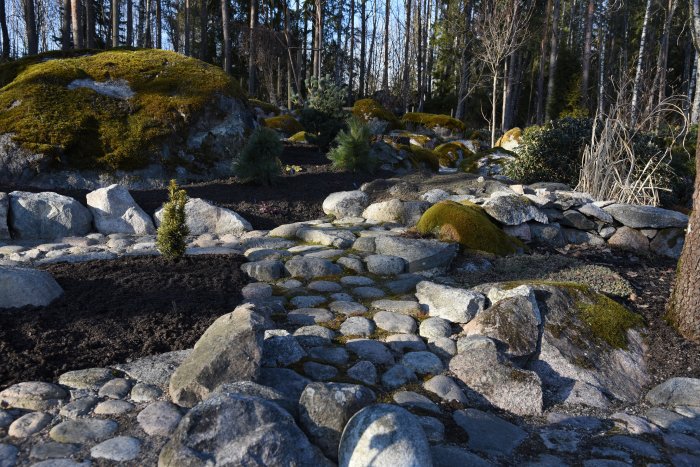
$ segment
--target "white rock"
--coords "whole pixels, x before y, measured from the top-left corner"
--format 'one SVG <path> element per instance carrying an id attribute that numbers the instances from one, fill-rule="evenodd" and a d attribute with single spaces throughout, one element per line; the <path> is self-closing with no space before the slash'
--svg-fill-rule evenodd
<path id="1" fill-rule="evenodd" d="M 51 192 L 34 193 L 15 191 L 10 193 L 10 227 L 16 239 L 54 239 L 72 236 L 83 236 L 91 231 L 92 217 L 89 210 L 72 198 Z"/>
<path id="2" fill-rule="evenodd" d="M 29 305 L 36 306 L 46 306 L 63 294 L 63 290 L 50 273 L 46 271 L 24 268 L 0 266 L 0 308 L 15 308 Z"/>
<path id="3" fill-rule="evenodd" d="M 366 219 L 378 222 L 400 222 L 403 217 L 403 203 L 397 199 L 390 199 L 392 200 L 374 203 L 370 205 L 363 211 L 362 216 Z"/>
<path id="4" fill-rule="evenodd" d="M 428 315 L 442 318 L 454 323 L 468 323 L 478 313 L 484 310 L 486 300 L 483 295 L 475 292 L 451 287 L 427 281 L 422 281 L 416 285 L 416 296 L 420 304 L 428 307 Z"/>
<path id="5" fill-rule="evenodd" d="M 323 201 L 322 208 L 324 213 L 335 216 L 337 218 L 353 217 L 360 216 L 369 202 L 367 194 L 359 190 L 348 191 L 332 193 Z"/>
<path id="6" fill-rule="evenodd" d="M 220 236 L 228 234 L 237 235 L 241 235 L 246 232 L 252 230 L 251 224 L 245 219 L 234 211 L 216 206 L 205 200 L 197 198 L 189 198 L 185 206 L 186 222 L 191 235 L 200 235 L 206 233 L 212 233 Z M 162 222 L 163 209 L 162 208 L 155 213 L 156 226 Z"/>
<path id="7" fill-rule="evenodd" d="M 99 189 L 86 194 L 87 204 L 93 216 L 94 223 L 98 232 L 106 235 L 114 233 L 121 233 L 139 235 L 150 235 L 155 234 L 155 227 L 152 220 L 136 203 L 126 188 L 120 185 L 114 184 L 108 187 Z"/>

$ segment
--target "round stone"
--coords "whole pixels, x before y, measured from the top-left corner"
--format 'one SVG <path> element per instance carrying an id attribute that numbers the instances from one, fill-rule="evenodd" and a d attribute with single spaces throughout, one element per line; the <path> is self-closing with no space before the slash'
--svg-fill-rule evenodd
<path id="1" fill-rule="evenodd" d="M 320 305 L 326 302 L 328 300 L 322 296 L 311 296 L 301 295 L 291 298 L 290 303 L 296 308 L 312 308 L 316 306 Z"/>
<path id="2" fill-rule="evenodd" d="M 438 356 L 443 359 L 449 359 L 457 354 L 457 347 L 456 343 L 452 339 L 445 337 L 441 337 L 428 342 L 428 349 L 432 352 Z"/>
<path id="3" fill-rule="evenodd" d="M 118 425 L 114 420 L 91 419 L 83 419 L 79 420 L 71 420 L 65 421 L 53 427 L 48 435 L 55 441 L 65 443 L 77 443 L 81 444 L 89 442 L 102 440 L 108 437 L 117 430 Z"/>
<path id="4" fill-rule="evenodd" d="M 427 351 L 419 351 L 415 352 L 409 352 L 404 355 L 401 361 L 403 365 L 411 369 L 419 375 L 432 374 L 438 374 L 443 371 L 444 367 L 440 359 L 432 353 Z"/>
<path id="5" fill-rule="evenodd" d="M 345 276 L 340 279 L 341 284 L 348 286 L 357 286 L 355 287 L 364 286 L 371 286 L 375 284 L 374 280 L 368 277 L 360 276 Z"/>
<path id="6" fill-rule="evenodd" d="M 141 441 L 136 438 L 125 436 L 121 436 L 109 439 L 93 447 L 90 451 L 92 458 L 105 459 L 120 462 L 130 461 L 136 458 L 140 451 L 141 445 Z"/>
<path id="7" fill-rule="evenodd" d="M 327 293 L 338 292 L 342 290 L 342 286 L 335 282 L 329 281 L 313 281 L 308 284 L 307 288 L 314 291 L 323 293 Z"/>
<path id="8" fill-rule="evenodd" d="M 14 421 L 9 427 L 8 432 L 9 435 L 16 438 L 26 438 L 40 431 L 44 428 L 51 422 L 52 418 L 49 414 L 41 412 L 32 412 L 22 416 Z"/>
<path id="9" fill-rule="evenodd" d="M 347 370 L 347 375 L 351 378 L 369 385 L 375 385 L 377 381 L 377 371 L 375 366 L 369 361 L 361 360 Z"/>
<path id="10" fill-rule="evenodd" d="M 352 301 L 335 301 L 330 304 L 329 308 L 332 312 L 342 314 L 349 316 L 356 315 L 360 315 L 365 313 L 368 311 L 366 307 L 359 303 Z"/>
<path id="11" fill-rule="evenodd" d="M 122 399 L 127 396 L 131 388 L 131 383 L 127 380 L 123 378 L 116 378 L 111 380 L 106 383 L 99 389 L 98 394 L 101 397 L 105 397 L 113 399 Z"/>
<path id="12" fill-rule="evenodd" d="M 379 328 L 389 332 L 414 334 L 417 328 L 415 320 L 412 317 L 396 313 L 383 311 L 375 314 L 373 318 L 376 324 Z"/>
<path id="13" fill-rule="evenodd" d="M 174 431 L 182 417 L 179 409 L 172 403 L 165 401 L 160 401 L 152 403 L 138 414 L 137 420 L 142 429 L 150 436 L 168 436 Z"/>
<path id="14" fill-rule="evenodd" d="M 370 320 L 363 317 L 355 316 L 347 319 L 340 327 L 340 333 L 345 336 L 358 336 L 367 337 L 374 333 L 375 329 L 374 323 Z"/>
<path id="15" fill-rule="evenodd" d="M 243 298 L 248 300 L 255 299 L 261 299 L 268 298 L 272 296 L 272 288 L 269 284 L 261 282 L 253 283 L 245 285 L 241 291 Z"/>
<path id="16" fill-rule="evenodd" d="M 108 400 L 97 404 L 94 410 L 94 414 L 105 415 L 118 415 L 126 413 L 134 409 L 134 405 L 126 401 L 122 400 Z"/>
<path id="17" fill-rule="evenodd" d="M 44 460 L 48 459 L 65 458 L 69 457 L 76 453 L 79 449 L 79 446 L 74 444 L 68 444 L 49 441 L 36 444 L 32 446 L 29 456 L 33 459 Z"/>
<path id="18" fill-rule="evenodd" d="M 357 287 L 351 291 L 357 297 L 363 299 L 376 299 L 381 298 L 385 296 L 385 294 L 382 290 L 375 287 Z"/>
<path id="19" fill-rule="evenodd" d="M 132 388 L 130 397 L 132 401 L 137 403 L 150 402 L 159 398 L 162 396 L 162 391 L 158 387 L 148 384 L 142 383 L 138 383 Z"/>
<path id="20" fill-rule="evenodd" d="M 333 320 L 334 316 L 331 312 L 325 309 L 317 308 L 302 308 L 289 312 L 287 316 L 288 321 L 292 324 L 305 325 L 314 325 L 314 324 L 327 322 Z"/>
<path id="21" fill-rule="evenodd" d="M 427 339 L 435 339 L 443 337 L 448 337 L 452 335 L 452 330 L 451 323 L 443 318 L 435 317 L 430 317 L 421 322 L 419 329 L 419 335 Z"/>
<path id="22" fill-rule="evenodd" d="M 332 379 L 336 377 L 339 371 L 334 367 L 329 365 L 322 364 L 315 362 L 305 362 L 303 365 L 303 369 L 305 374 L 312 379 L 316 381 L 327 381 Z"/>

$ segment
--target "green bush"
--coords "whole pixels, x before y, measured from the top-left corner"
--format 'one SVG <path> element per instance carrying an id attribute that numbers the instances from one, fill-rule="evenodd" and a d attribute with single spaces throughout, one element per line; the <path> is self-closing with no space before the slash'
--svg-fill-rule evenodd
<path id="1" fill-rule="evenodd" d="M 156 247 L 161 254 L 168 260 L 177 262 L 184 256 L 186 249 L 186 238 L 189 234 L 189 230 L 186 224 L 185 206 L 188 199 L 186 192 L 179 188 L 175 180 L 171 180 L 169 186 L 169 201 L 164 205 L 162 221 L 157 231 Z"/>
<path id="2" fill-rule="evenodd" d="M 336 139 L 337 146 L 328 153 L 328 158 L 333 162 L 333 166 L 345 170 L 373 172 L 377 165 L 377 160 L 370 155 L 370 131 L 368 126 L 356 117 L 351 117 L 347 122 L 348 126 L 348 130 L 340 131 Z"/>
<path id="3" fill-rule="evenodd" d="M 238 157 L 234 160 L 232 169 L 234 174 L 245 182 L 250 182 L 259 183 L 265 185 L 271 185 L 281 173 L 281 163 L 279 158 L 283 150 L 283 146 L 278 135 L 274 130 L 263 127 L 258 127 L 252 134 Z"/>
<path id="4" fill-rule="evenodd" d="M 345 88 L 336 84 L 334 80 L 329 76 L 325 76 L 318 78 L 311 78 L 307 86 L 307 99 L 306 103 L 307 107 L 336 118 L 342 119 L 344 115 L 343 109 L 343 105 L 347 96 L 347 92 Z"/>
<path id="5" fill-rule="evenodd" d="M 312 108 L 305 108 L 300 113 L 300 121 L 308 133 L 315 135 L 312 139 L 314 144 L 317 144 L 321 149 L 326 150 L 335 139 L 340 131 L 346 128 L 344 120 L 332 116 Z"/>
<path id="6" fill-rule="evenodd" d="M 592 129 L 592 119 L 583 119 L 566 118 L 555 120 L 543 126 L 531 126 L 524 131 L 521 144 L 516 150 L 518 158 L 505 166 L 505 175 L 526 184 L 542 181 L 560 182 L 576 186 L 580 174 L 582 154 L 585 147 L 590 141 Z"/>

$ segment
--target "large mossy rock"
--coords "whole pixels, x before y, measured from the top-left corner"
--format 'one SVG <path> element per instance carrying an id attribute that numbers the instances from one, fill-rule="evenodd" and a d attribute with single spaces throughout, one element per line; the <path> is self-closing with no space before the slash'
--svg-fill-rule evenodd
<path id="1" fill-rule="evenodd" d="M 144 169 L 154 164 L 171 170 L 179 166 L 189 170 L 201 171 L 213 166 L 218 160 L 228 157 L 230 148 L 240 145 L 244 134 L 253 124 L 252 115 L 237 84 L 219 68 L 173 52 L 158 50 L 123 50 L 70 53 L 53 52 L 29 57 L 0 66 L 0 161 L 0 180 L 32 181 L 38 173 L 53 170 L 93 169 L 103 171 Z"/>
<path id="2" fill-rule="evenodd" d="M 458 136 L 463 134 L 466 128 L 465 124 L 461 121 L 447 115 L 412 112 L 408 112 L 402 118 L 402 122 L 407 129 L 414 130 L 428 130 L 433 131 L 441 136 Z"/>
<path id="3" fill-rule="evenodd" d="M 364 122 L 369 124 L 374 134 L 380 134 L 387 130 L 392 130 L 399 129 L 401 125 L 398 119 L 395 115 L 374 99 L 367 98 L 358 100 L 354 104 L 352 110 L 353 115 Z"/>
<path id="4" fill-rule="evenodd" d="M 443 240 L 456 241 L 463 247 L 467 249 L 484 251 L 502 256 L 514 253 L 523 246 L 521 242 L 514 238 L 510 237 L 491 221 L 481 207 L 467 201 L 462 204 L 451 201 L 443 201 L 429 208 L 423 215 L 417 225 L 417 230 L 423 234 L 435 233 Z"/>

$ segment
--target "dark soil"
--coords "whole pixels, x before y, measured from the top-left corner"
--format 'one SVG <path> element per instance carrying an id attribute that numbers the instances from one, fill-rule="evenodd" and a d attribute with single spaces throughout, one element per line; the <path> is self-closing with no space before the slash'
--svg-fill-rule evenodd
<path id="1" fill-rule="evenodd" d="M 51 272 L 66 294 L 48 306 L 40 308 L 0 309 L 0 389 L 20 381 L 51 380 L 66 371 L 90 367 L 101 367 L 159 353 L 190 348 L 216 318 L 233 310 L 241 300 L 240 290 L 248 281 L 238 268 L 245 258 L 230 255 L 188 256 L 178 263 L 169 263 L 161 257 L 128 257 L 107 261 L 94 261 L 74 264 L 58 263 L 42 268 Z"/>
<path id="2" fill-rule="evenodd" d="M 281 159 L 283 165 L 297 165 L 303 169 L 300 173 L 283 175 L 275 185 L 268 187 L 241 183 L 234 178 L 187 185 L 183 186 L 190 197 L 206 199 L 217 205 L 236 211 L 249 221 L 255 229 L 270 229 L 282 224 L 315 219 L 324 216 L 321 206 L 324 199 L 332 192 L 358 189 L 363 183 L 377 178 L 388 177 L 390 173 L 378 172 L 374 174 L 356 173 L 335 170 L 330 165 L 330 161 L 313 146 L 305 147 L 296 146 L 286 146 Z M 167 189 L 129 191 L 139 206 L 152 215 L 167 199 Z M 85 197 L 89 190 L 53 189 L 57 193 L 72 197 L 85 204 Z M 9 192 L 15 190 L 38 192 L 48 190 L 24 186 L 8 186 L 0 185 L 0 192 Z"/>

